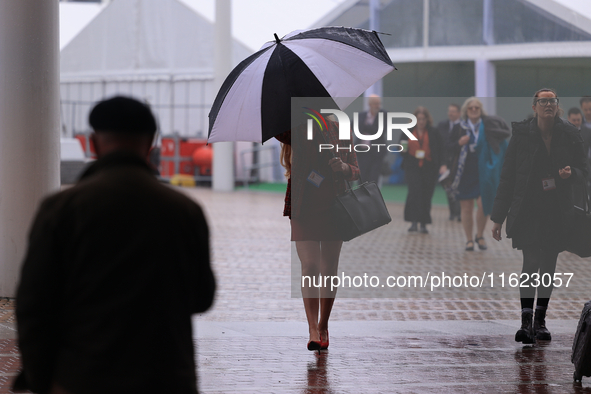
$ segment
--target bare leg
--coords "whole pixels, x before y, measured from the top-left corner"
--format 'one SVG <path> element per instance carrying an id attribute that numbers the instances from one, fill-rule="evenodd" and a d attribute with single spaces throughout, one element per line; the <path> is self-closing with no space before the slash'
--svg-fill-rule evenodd
<path id="1" fill-rule="evenodd" d="M 314 241 L 296 241 L 296 248 L 302 267 L 302 276 L 307 276 L 317 279 L 320 272 L 321 262 L 321 257 L 320 242 Z M 302 287 L 302 292 L 304 305 L 309 328 L 309 339 L 313 341 L 320 341 L 318 329 L 319 299 L 319 289 L 312 286 Z"/>
<path id="2" fill-rule="evenodd" d="M 482 201 L 481 197 L 478 197 L 477 202 L 478 209 L 477 210 L 476 218 L 477 228 L 477 232 L 476 236 L 479 238 L 483 237 L 484 232 L 489 216 L 485 216 L 484 213 L 482 205 Z"/>
<path id="3" fill-rule="evenodd" d="M 471 241 L 473 236 L 473 219 L 474 199 L 460 201 L 461 211 L 461 220 L 465 233 L 467 241 Z"/>
<path id="4" fill-rule="evenodd" d="M 322 275 L 328 275 L 332 276 L 337 275 L 339 258 L 342 245 L 342 241 L 322 241 L 321 246 L 322 264 L 321 269 Z M 320 319 L 318 323 L 318 329 L 323 339 L 328 338 L 328 322 L 334 302 L 336 294 L 336 289 L 331 292 L 330 288 L 323 288 L 321 292 L 320 305 Z"/>

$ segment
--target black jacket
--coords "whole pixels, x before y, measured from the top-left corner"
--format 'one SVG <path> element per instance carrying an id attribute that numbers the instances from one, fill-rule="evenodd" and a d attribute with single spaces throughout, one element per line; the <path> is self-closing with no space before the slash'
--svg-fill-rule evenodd
<path id="1" fill-rule="evenodd" d="M 16 312 L 23 371 L 16 384 L 44 394 L 53 380 L 72 393 L 197 393 L 192 333 L 191 315 L 208 309 L 212 303 L 215 287 L 209 259 L 208 227 L 201 209 L 193 200 L 157 182 L 144 160 L 126 153 L 114 153 L 98 160 L 85 173 L 76 186 L 49 197 L 41 205 L 30 233 L 29 244 L 18 287 Z"/>
<path id="2" fill-rule="evenodd" d="M 431 155 L 431 162 L 433 165 L 433 171 L 437 174 L 441 165 L 445 164 L 446 159 L 445 156 L 444 143 L 441 138 L 441 135 L 433 128 L 428 128 L 429 147 Z M 402 153 L 403 159 L 402 168 L 406 171 L 420 168 L 419 167 L 419 159 L 409 155 L 407 149 L 407 152 Z M 399 141 L 408 140 L 408 136 L 403 132 Z M 414 132 L 414 128 L 409 131 Z"/>
<path id="3" fill-rule="evenodd" d="M 491 215 L 491 220 L 496 223 L 502 223 L 507 219 L 506 228 L 507 238 L 513 238 L 513 246 L 519 248 L 528 241 L 527 236 L 536 233 L 534 215 L 543 215 L 543 212 L 535 212 L 528 207 L 536 187 L 540 187 L 537 182 L 533 182 L 533 172 L 534 156 L 540 147 L 539 140 L 539 132 L 536 125 L 537 119 L 533 119 L 512 123 L 513 135 L 509 143 L 503 164 L 501 176 Z M 561 168 L 571 166 L 572 175 L 568 179 L 556 178 L 561 220 L 560 224 L 565 231 L 572 227 L 572 221 L 574 213 L 571 189 L 572 182 L 578 179 L 586 179 L 586 158 L 583 151 L 583 142 L 579 131 L 571 125 L 558 118 L 555 122 L 551 148 Z"/>
<path id="4" fill-rule="evenodd" d="M 359 132 L 364 135 L 375 135 L 379 127 L 379 117 L 383 117 L 383 127 L 381 136 L 377 139 L 370 142 L 372 144 L 382 144 L 389 145 L 391 142 L 387 140 L 386 123 L 386 112 L 381 108 L 374 118 L 373 123 L 370 125 L 365 124 L 365 122 L 368 112 L 360 112 L 358 118 L 358 124 Z M 378 160 L 386 156 L 388 152 L 386 148 L 382 146 L 379 151 L 375 148 L 370 149 L 368 152 L 363 152 L 363 155 L 371 157 Z M 358 139 L 356 143 L 361 143 Z"/>
<path id="5" fill-rule="evenodd" d="M 510 136 L 510 130 L 504 119 L 497 116 L 482 116 L 481 118 L 483 122 L 486 141 L 494 152 L 498 154 L 500 143 L 505 140 Z M 446 143 L 448 166 L 451 166 L 452 159 L 459 154 L 462 147 L 458 144 L 459 139 L 466 134 L 467 131 L 462 127 L 461 123 L 457 123 L 453 128 Z"/>
<path id="6" fill-rule="evenodd" d="M 450 129 L 450 120 L 445 120 L 438 123 L 436 130 L 440 134 L 441 140 L 443 144 L 445 152 L 444 155 L 445 159 L 444 163 L 447 163 L 449 160 L 450 153 L 448 150 L 448 141 L 451 135 L 451 132 L 456 125 L 455 123 Z"/>

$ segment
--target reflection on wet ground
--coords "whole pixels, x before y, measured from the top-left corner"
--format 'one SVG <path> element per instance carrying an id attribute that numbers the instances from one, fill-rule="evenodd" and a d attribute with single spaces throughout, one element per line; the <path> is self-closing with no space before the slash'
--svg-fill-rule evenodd
<path id="1" fill-rule="evenodd" d="M 571 255 L 561 254 L 558 267 L 564 272 L 576 272 L 575 286 L 556 290 L 550 304 L 548 325 L 555 339 L 550 343 L 524 347 L 513 340 L 519 324 L 518 288 L 496 287 L 479 300 L 478 295 L 446 289 L 435 294 L 422 289 L 406 299 L 380 298 L 338 298 L 332 313 L 330 348 L 319 355 L 306 350 L 307 328 L 301 299 L 291 297 L 291 258 L 289 221 L 282 217 L 283 195 L 252 193 L 216 195 L 207 191 L 196 190 L 193 195 L 204 203 L 212 220 L 215 268 L 220 280 L 220 291 L 213 311 L 196 318 L 197 326 L 200 390 L 205 394 L 232 393 L 356 393 L 591 393 L 591 378 L 583 378 L 583 385 L 573 385 L 573 366 L 570 362 L 571 347 L 577 320 L 588 293 L 591 265 Z M 365 269 L 380 275 L 402 270 L 410 274 L 431 271 L 460 272 L 493 268 L 497 279 L 501 271 L 517 271 L 521 268 L 519 251 L 512 250 L 510 240 L 495 244 L 487 235 L 488 251 L 463 252 L 464 238 L 461 223 L 447 221 L 447 207 L 433 207 L 430 235 L 407 234 L 408 224 L 402 221 L 403 204 L 388 204 L 393 221 L 381 231 L 369 235 L 355 253 L 363 252 Z"/>
<path id="2" fill-rule="evenodd" d="M 434 294 L 422 288 L 415 296 L 402 299 L 382 298 L 340 298 L 336 301 L 330 325 L 330 348 L 318 354 L 306 350 L 307 332 L 302 300 L 291 296 L 290 232 L 288 220 L 282 217 L 284 195 L 265 193 L 215 193 L 207 189 L 182 189 L 203 204 L 211 226 L 214 266 L 219 288 L 213 310 L 194 319 L 200 392 L 205 394 L 262 393 L 310 394 L 421 393 L 591 393 L 591 378 L 583 378 L 583 384 L 573 384 L 573 366 L 570 361 L 572 342 L 580 312 L 589 294 L 591 263 L 562 253 L 558 265 L 560 272 L 576 272 L 571 289 L 555 289 L 548 313 L 548 327 L 553 333 L 553 342 L 526 346 L 515 343 L 512 337 L 519 326 L 518 289 L 498 288 L 480 298 L 448 288 Z M 413 274 L 414 270 L 460 272 L 493 266 L 497 276 L 500 269 L 520 270 L 520 257 L 507 240 L 496 244 L 487 236 L 489 250 L 465 253 L 462 224 L 447 221 L 447 207 L 434 207 L 429 235 L 409 234 L 402 218 L 403 204 L 388 204 L 393 222 L 366 240 L 367 268 L 385 274 L 399 268 Z M 19 366 L 14 329 L 13 302 L 0 301 L 0 394 L 5 393 Z M 390 248 L 395 245 L 397 260 L 391 260 L 392 253 L 381 249 L 380 244 Z M 386 255 L 385 264 L 375 262 Z"/>

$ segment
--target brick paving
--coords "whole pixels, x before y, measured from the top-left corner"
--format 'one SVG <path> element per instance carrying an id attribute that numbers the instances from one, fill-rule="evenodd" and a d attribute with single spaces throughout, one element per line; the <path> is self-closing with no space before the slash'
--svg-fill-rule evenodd
<path id="1" fill-rule="evenodd" d="M 292 290 L 292 271 L 297 273 L 298 264 L 292 265 L 289 219 L 282 217 L 283 194 L 256 192 L 215 193 L 208 189 L 180 189 L 200 202 L 205 209 L 211 227 L 213 263 L 219 288 L 213 310 L 195 317 L 199 383 L 201 393 L 394 393 L 591 393 L 590 377 L 580 385 L 573 385 L 570 351 L 574 329 L 584 302 L 588 299 L 591 267 L 587 261 L 566 253 L 560 255 L 557 271 L 576 273 L 568 289 L 556 289 L 550 304 L 547 322 L 555 337 L 551 343 L 523 346 L 512 341 L 519 322 L 518 289 L 509 287 L 449 288 L 431 290 L 427 288 L 396 290 L 367 288 L 347 292 L 340 288 L 331 319 L 331 347 L 319 354 L 306 351 L 307 331 L 303 306 L 296 287 Z M 520 272 L 521 254 L 512 249 L 510 241 L 494 242 L 486 232 L 489 251 L 465 252 L 462 224 L 447 221 L 447 207 L 435 206 L 429 235 L 407 234 L 408 223 L 402 221 L 403 204 L 388 203 L 393 223 L 344 246 L 340 267 L 348 273 L 364 272 L 384 278 L 390 275 L 424 275 L 444 272 L 450 275 L 475 275 Z M 7 392 L 8 383 L 18 367 L 14 340 L 9 331 L 0 341 L 0 393 Z M 0 326 L 14 327 L 11 301 L 0 302 Z"/>
<path id="2" fill-rule="evenodd" d="M 251 192 L 219 194 L 207 190 L 196 189 L 187 191 L 206 207 L 212 229 L 215 267 L 220 289 L 213 310 L 196 318 L 200 385 L 202 393 L 540 393 L 591 393 L 588 381 L 573 386 L 570 358 L 572 339 L 583 303 L 587 300 L 591 270 L 587 261 L 567 253 L 560 254 L 557 272 L 576 272 L 568 288 L 555 289 L 549 310 L 548 325 L 555 335 L 552 342 L 527 347 L 514 342 L 513 335 L 519 324 L 519 293 L 517 288 L 495 286 L 486 290 L 444 289 L 434 292 L 423 289 L 407 289 L 406 294 L 388 294 L 369 289 L 364 293 L 344 294 L 341 289 L 332 314 L 331 347 L 319 355 L 306 350 L 307 331 L 302 301 L 291 287 L 292 271 L 297 272 L 297 263 L 292 268 L 289 220 L 282 217 L 283 195 Z M 433 207 L 433 224 L 428 235 L 407 233 L 408 223 L 402 222 L 403 204 L 388 203 L 393 220 L 391 224 L 344 246 L 340 268 L 364 271 L 379 276 L 435 273 L 443 271 L 452 275 L 520 272 L 521 253 L 513 250 L 509 239 L 497 244 L 486 234 L 489 250 L 469 253 L 463 250 L 465 241 L 461 224 L 447 220 L 447 207 Z M 244 329 L 245 322 L 253 322 L 249 329 Z M 399 324 L 412 324 L 406 329 Z M 488 322 L 499 323 L 489 327 Z"/>

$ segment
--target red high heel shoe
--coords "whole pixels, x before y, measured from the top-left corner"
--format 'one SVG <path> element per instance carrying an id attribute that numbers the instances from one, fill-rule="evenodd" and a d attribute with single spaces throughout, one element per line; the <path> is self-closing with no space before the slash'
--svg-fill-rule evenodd
<path id="1" fill-rule="evenodd" d="M 307 348 L 309 351 L 313 351 L 320 350 L 322 345 L 321 342 L 317 341 L 310 340 L 307 344 Z"/>
<path id="2" fill-rule="evenodd" d="M 320 348 L 321 350 L 326 349 L 329 347 L 329 338 L 328 331 L 327 329 L 326 337 L 326 341 L 324 341 L 324 339 L 321 335 Z"/>

